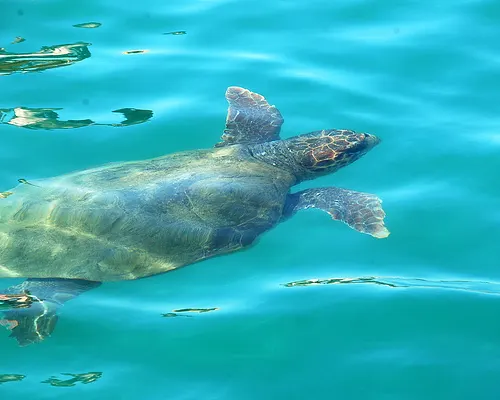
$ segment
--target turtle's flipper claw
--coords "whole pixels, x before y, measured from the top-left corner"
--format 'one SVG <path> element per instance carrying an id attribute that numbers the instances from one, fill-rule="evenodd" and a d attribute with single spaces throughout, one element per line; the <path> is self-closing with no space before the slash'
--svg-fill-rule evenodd
<path id="1" fill-rule="evenodd" d="M 5 326 L 12 331 L 10 337 L 16 338 L 20 346 L 26 346 L 30 344 L 40 342 L 52 334 L 58 318 L 56 314 L 57 305 L 50 302 L 40 302 L 34 303 L 28 308 L 18 308 L 4 312 L 4 319 L 0 320 L 0 324 Z"/>

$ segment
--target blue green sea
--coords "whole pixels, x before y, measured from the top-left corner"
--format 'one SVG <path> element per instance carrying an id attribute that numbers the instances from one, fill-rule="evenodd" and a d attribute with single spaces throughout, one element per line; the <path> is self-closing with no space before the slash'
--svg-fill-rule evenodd
<path id="1" fill-rule="evenodd" d="M 281 133 L 283 138 L 326 128 L 350 129 L 377 135 L 383 142 L 364 157 L 334 174 L 302 183 L 294 189 L 335 186 L 377 194 L 383 201 L 390 237 L 379 240 L 355 231 L 318 210 L 305 210 L 261 236 L 251 249 L 214 258 L 169 273 L 139 280 L 107 283 L 63 305 L 54 334 L 42 342 L 21 348 L 0 325 L 0 399 L 128 399 L 225 400 L 388 399 L 499 400 L 500 392 L 500 2 L 492 0 L 389 1 L 351 0 L 163 0 L 124 1 L 0 0 L 0 193 L 17 185 L 17 179 L 37 180 L 118 161 L 146 159 L 180 151 L 214 147 L 223 132 L 227 108 L 225 88 L 235 85 L 260 93 L 280 110 L 285 120 Z M 21 281 L 0 278 L 2 288 Z"/>

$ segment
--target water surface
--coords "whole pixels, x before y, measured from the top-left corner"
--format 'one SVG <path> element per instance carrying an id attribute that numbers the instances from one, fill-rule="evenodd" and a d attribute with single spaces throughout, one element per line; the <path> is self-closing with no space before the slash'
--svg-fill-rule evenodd
<path id="1" fill-rule="evenodd" d="M 499 245 L 500 149 L 499 109 L 500 55 L 498 44 L 500 8 L 496 1 L 298 1 L 148 0 L 140 2 L 35 0 L 0 2 L 0 45 L 8 53 L 33 54 L 45 47 L 75 46 L 90 53 L 65 55 L 65 62 L 39 72 L 16 72 L 12 65 L 1 64 L 0 185 L 2 191 L 15 186 L 17 178 L 38 179 L 111 162 L 148 158 L 183 150 L 212 147 L 223 131 L 226 109 L 225 88 L 237 84 L 262 94 L 284 114 L 283 138 L 324 128 L 345 128 L 374 133 L 383 143 L 359 161 L 333 175 L 301 184 L 300 188 L 332 185 L 378 194 L 383 200 L 391 236 L 383 241 L 359 234 L 316 210 L 304 211 L 262 236 L 256 246 L 244 252 L 212 259 L 168 274 L 138 281 L 109 283 L 66 304 L 54 335 L 42 344 L 19 348 L 4 329 L 0 337 L 2 356 L 0 374 L 9 374 L 0 385 L 1 398 L 64 399 L 138 398 L 163 399 L 500 399 Z M 11 121 L 16 109 L 46 114 L 52 122 L 42 130 Z M 173 319 L 162 315 L 188 308 L 218 308 L 209 312 L 181 312 Z M 142 110 L 127 120 L 121 110 Z M 99 22 L 98 28 L 74 26 Z"/>

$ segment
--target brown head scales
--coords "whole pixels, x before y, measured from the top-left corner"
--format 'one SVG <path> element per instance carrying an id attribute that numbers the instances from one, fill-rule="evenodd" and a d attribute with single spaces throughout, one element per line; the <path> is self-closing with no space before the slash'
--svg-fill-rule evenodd
<path id="1" fill-rule="evenodd" d="M 253 157 L 289 171 L 295 175 L 297 182 L 315 178 L 322 175 L 332 173 L 345 166 L 350 164 L 358 159 L 379 143 L 380 139 L 373 135 L 346 130 L 328 129 L 304 134 L 287 139 L 257 144 L 248 148 Z"/>

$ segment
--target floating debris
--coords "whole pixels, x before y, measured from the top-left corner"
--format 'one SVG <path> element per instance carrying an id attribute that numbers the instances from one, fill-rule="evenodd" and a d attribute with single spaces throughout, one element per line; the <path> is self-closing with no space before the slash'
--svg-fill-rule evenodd
<path id="1" fill-rule="evenodd" d="M 149 50 L 130 50 L 122 52 L 122 54 L 128 55 L 131 54 L 140 54 L 149 52 Z"/>
<path id="2" fill-rule="evenodd" d="M 26 41 L 26 39 L 19 36 L 18 36 L 10 43 L 12 44 L 16 44 Z"/>
<path id="3" fill-rule="evenodd" d="M 164 35 L 184 35 L 188 33 L 185 31 L 171 31 L 173 32 L 168 32 L 162 34 Z"/>
<path id="4" fill-rule="evenodd" d="M 0 374 L 0 384 L 2 384 L 8 382 L 20 381 L 24 379 L 26 377 L 25 375 L 15 374 Z"/>
<path id="5" fill-rule="evenodd" d="M 97 22 L 88 22 L 86 23 L 82 23 L 73 25 L 73 27 L 80 28 L 85 28 L 89 29 L 96 28 L 100 27 L 102 24 Z"/>
<path id="6" fill-rule="evenodd" d="M 74 377 L 66 380 L 59 379 L 54 376 L 46 380 L 40 383 L 47 383 L 52 386 L 61 387 L 66 387 L 75 386 L 79 382 L 83 384 L 88 384 L 94 382 L 102 376 L 102 372 L 91 372 L 87 373 L 77 374 L 65 373 L 60 374 Z"/>
<path id="7" fill-rule="evenodd" d="M 12 192 L 7 191 L 5 192 L 0 192 L 0 199 L 5 198 L 6 198 L 14 193 Z"/>

